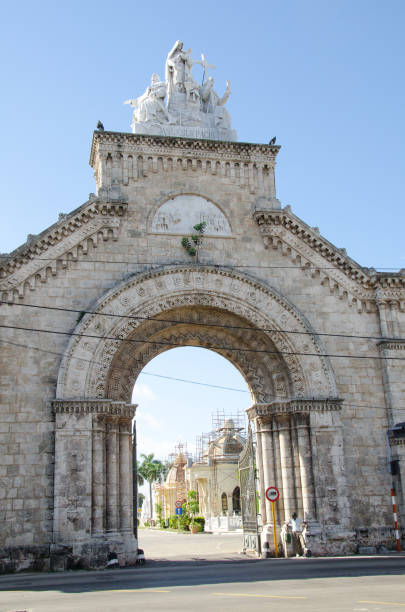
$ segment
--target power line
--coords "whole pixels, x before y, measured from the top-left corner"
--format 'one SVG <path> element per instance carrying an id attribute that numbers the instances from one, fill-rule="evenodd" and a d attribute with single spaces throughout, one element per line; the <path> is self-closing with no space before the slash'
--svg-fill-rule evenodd
<path id="1" fill-rule="evenodd" d="M 292 351 L 272 351 L 264 349 L 238 348 L 226 346 L 217 346 L 213 345 L 202 348 L 207 348 L 212 350 L 237 352 L 258 353 L 280 355 L 303 356 L 311 356 L 321 358 L 326 357 L 330 358 L 363 359 L 401 361 L 405 361 L 405 357 L 393 357 L 365 355 L 354 355 L 323 353 L 307 353 Z M 89 334 L 74 332 L 70 332 L 46 329 L 33 328 L 29 328 L 18 326 L 4 325 L 0 325 L 0 328 L 32 332 L 81 337 L 109 340 L 138 344 L 148 344 L 166 346 L 173 348 L 183 347 L 185 345 L 168 342 L 154 340 L 126 338 L 120 339 L 113 336 L 101 336 L 93 334 Z"/>
<path id="2" fill-rule="evenodd" d="M 122 315 L 114 313 L 96 312 L 92 311 L 53 306 L 49 306 L 11 302 L 0 300 L 0 304 L 11 305 L 47 310 L 51 310 L 76 313 L 82 315 L 87 314 L 117 318 L 164 322 L 176 324 L 187 324 L 197 326 L 236 330 L 275 333 L 280 333 L 300 335 L 321 336 L 352 339 L 362 339 L 379 341 L 383 339 L 381 336 L 365 336 L 350 334 L 342 334 L 322 332 L 317 332 L 269 328 L 251 327 L 245 326 L 227 325 L 215 323 L 209 323 L 187 320 L 152 317 L 146 317 L 135 315 Z M 389 340 L 395 340 L 400 341 L 405 339 L 401 338 L 392 338 Z"/>
<path id="3" fill-rule="evenodd" d="M 5 265 L 8 261 L 17 260 L 17 262 L 23 264 L 35 261 L 65 261 L 69 263 L 91 263 L 114 264 L 135 265 L 168 266 L 184 265 L 188 263 L 183 261 L 167 262 L 159 262 L 120 260 L 81 260 L 60 256 L 56 256 L 51 258 L 33 257 L 16 256 L 0 255 L 0 260 L 5 259 Z M 233 264 L 233 267 L 238 268 L 271 269 L 295 269 L 299 268 L 307 270 L 335 270 L 341 268 L 338 266 L 329 266 L 323 267 L 312 265 L 308 266 L 304 264 L 287 266 L 285 265 L 265 265 L 243 264 Z M 394 267 L 361 266 L 357 264 L 359 271 L 368 274 L 370 269 L 377 271 L 399 272 L 402 268 Z M 206 262 L 199 262 L 203 265 L 207 265 L 218 266 L 218 264 Z"/>
<path id="4" fill-rule="evenodd" d="M 249 391 L 240 389 L 215 385 L 187 379 L 182 379 L 143 371 L 138 374 L 140 375 L 144 375 L 180 382 L 213 388 L 222 390 L 246 393 L 250 393 Z M 28 345 L 0 339 L 0 343 L 7 344 L 23 348 L 64 357 L 66 353 L 62 353 Z M 365 408 L 372 408 L 386 410 L 387 406 L 369 405 L 362 405 L 347 403 L 344 399 L 344 407 Z M 100 365 L 102 364 L 94 360 L 85 359 L 80 357 L 74 357 L 72 358 L 89 363 Z M 122 370 L 122 368 L 112 366 L 112 369 Z M 277 397 L 273 399 L 277 402 Z"/>
<path id="5" fill-rule="evenodd" d="M 195 381 L 168 376 L 154 373 L 141 371 L 138 375 L 144 375 L 180 382 L 199 385 L 207 387 L 211 387 L 216 389 L 246 393 L 250 393 L 249 391 L 235 388 L 211 384 L 198 381 Z M 65 357 L 66 353 L 57 352 L 28 345 L 0 339 L 0 343 L 6 344 L 22 348 L 63 357 Z M 96 365 L 102 365 L 101 363 L 95 360 L 87 359 L 80 357 L 71 357 L 74 359 L 84 362 Z M 115 367 L 113 365 L 110 369 L 122 371 L 122 367 Z"/>

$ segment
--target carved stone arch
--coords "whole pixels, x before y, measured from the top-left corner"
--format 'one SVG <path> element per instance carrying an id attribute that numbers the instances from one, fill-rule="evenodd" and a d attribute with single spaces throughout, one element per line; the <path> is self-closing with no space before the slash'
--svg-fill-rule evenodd
<path id="1" fill-rule="evenodd" d="M 200 329 L 205 329 L 205 347 L 220 351 L 238 367 L 245 377 L 257 401 L 283 395 L 276 390 L 284 385 L 284 394 L 295 397 L 337 397 L 336 386 L 332 369 L 319 339 L 304 316 L 286 299 L 273 288 L 247 275 L 224 268 L 190 265 L 178 265 L 151 271 L 134 277 L 108 292 L 93 308 L 93 314 L 86 315 L 78 325 L 61 365 L 57 388 L 57 398 L 127 396 L 130 376 L 138 371 L 155 355 L 171 346 L 198 341 L 200 347 L 204 342 Z M 127 347 L 134 345 L 142 348 L 131 352 L 132 356 L 126 368 L 121 367 L 128 354 Z M 212 311 L 224 317 L 224 326 L 212 323 Z M 178 328 L 185 312 L 192 318 L 185 319 L 187 330 Z M 119 385 L 114 372 L 121 370 Z M 239 333 L 245 343 L 241 349 Z M 218 344 L 226 340 L 230 345 Z M 211 319 L 205 321 L 208 312 Z"/>
<path id="2" fill-rule="evenodd" d="M 178 324 L 161 321 L 154 321 L 158 326 L 157 330 L 149 329 L 155 325 L 143 324 L 127 338 L 134 342 L 125 342 L 115 354 L 108 372 L 105 386 L 99 389 L 100 396 L 112 399 L 125 398 L 129 401 L 136 378 L 149 361 L 165 350 L 181 346 L 196 346 L 213 350 L 227 359 L 241 372 L 251 390 L 253 402 L 268 402 L 277 397 L 286 397 L 292 389 L 288 376 L 288 372 L 270 340 L 264 341 L 258 338 L 258 333 L 253 329 L 249 333 L 247 329 L 230 331 L 209 326 L 213 319 L 224 324 L 244 324 L 241 320 L 217 309 L 204 308 L 198 312 L 206 316 L 207 326 L 182 323 Z M 182 317 L 182 320 L 189 320 L 189 316 L 193 309 L 189 307 L 169 312 L 165 316 L 173 321 L 175 317 Z M 279 373 L 281 369 L 286 382 L 284 393 L 276 393 L 276 385 L 273 379 L 273 371 Z M 271 354 L 256 354 L 256 350 L 266 351 L 267 348 Z M 139 335 L 146 341 L 141 344 L 138 340 Z M 251 352 L 255 353 L 252 357 Z"/>

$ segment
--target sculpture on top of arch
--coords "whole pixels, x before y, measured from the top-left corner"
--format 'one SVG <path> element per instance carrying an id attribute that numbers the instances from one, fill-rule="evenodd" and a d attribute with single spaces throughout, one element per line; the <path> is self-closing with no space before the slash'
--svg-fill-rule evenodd
<path id="1" fill-rule="evenodd" d="M 216 67 L 207 62 L 205 55 L 201 53 L 201 60 L 191 59 L 191 49 L 185 50 L 181 41 L 177 41 L 167 56 L 165 68 L 165 81 L 161 80 L 158 74 L 152 75 L 150 84 L 142 95 L 136 98 L 127 100 L 123 103 L 133 106 L 132 132 L 136 134 L 149 134 L 181 137 L 182 136 L 232 141 L 237 139 L 237 134 L 231 127 L 231 119 L 225 105 L 231 93 L 230 82 L 226 81 L 226 89 L 223 95 L 219 96 L 214 89 L 214 80 L 212 76 L 208 76 L 208 70 Z M 193 74 L 193 65 L 200 65 L 204 69 L 201 84 L 196 81 Z M 167 105 L 164 103 L 167 95 Z"/>

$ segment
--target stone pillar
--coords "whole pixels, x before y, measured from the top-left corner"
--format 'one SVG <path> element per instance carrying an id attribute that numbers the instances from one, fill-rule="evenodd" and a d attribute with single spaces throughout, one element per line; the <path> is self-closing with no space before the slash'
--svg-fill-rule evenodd
<path id="1" fill-rule="evenodd" d="M 382 337 L 389 337 L 388 327 L 386 313 L 386 303 L 382 301 L 378 300 L 377 303 L 379 315 L 381 333 Z"/>
<path id="2" fill-rule="evenodd" d="M 269 182 L 270 198 L 275 200 L 276 196 L 275 175 L 275 172 L 274 165 L 273 165 L 269 167 Z"/>
<path id="3" fill-rule="evenodd" d="M 264 482 L 264 487 L 265 491 L 269 486 L 275 486 L 274 455 L 272 433 L 272 428 L 270 423 L 262 424 L 262 438 L 263 460 Z M 266 509 L 267 522 L 272 523 L 272 510 L 271 503 L 266 499 L 265 505 Z"/>
<path id="4" fill-rule="evenodd" d="M 132 484 L 131 479 L 132 473 L 130 457 L 130 439 L 131 433 L 130 429 L 131 425 L 130 421 L 126 420 L 121 422 L 119 428 L 119 455 L 120 459 L 119 464 L 119 481 L 120 503 L 120 531 L 122 532 L 131 531 L 131 506 Z"/>
<path id="5" fill-rule="evenodd" d="M 290 418 L 288 417 L 278 417 L 279 427 L 280 455 L 284 504 L 285 520 L 289 519 L 294 511 L 296 506 L 295 492 L 294 489 L 294 475 L 292 461 L 292 453 L 290 433 Z"/>
<path id="6" fill-rule="evenodd" d="M 257 183 L 258 195 L 263 197 L 264 193 L 264 176 L 263 178 L 264 169 L 262 164 L 257 164 Z"/>
<path id="7" fill-rule="evenodd" d="M 393 337 L 395 338 L 400 336 L 399 329 L 398 316 L 399 306 L 398 302 L 394 301 L 390 302 L 391 325 L 391 332 Z"/>
<path id="8" fill-rule="evenodd" d="M 312 467 L 312 456 L 309 423 L 309 418 L 305 415 L 297 417 L 298 450 L 299 454 L 299 465 L 301 480 L 304 519 L 308 521 L 316 518 L 315 507 L 314 485 Z"/>
<path id="9" fill-rule="evenodd" d="M 97 184 L 98 190 L 102 189 L 106 187 L 107 180 L 106 167 L 106 154 L 104 153 L 99 153 L 99 160 L 100 158 L 99 167 L 99 173 L 98 182 Z"/>
<path id="10" fill-rule="evenodd" d="M 119 498 L 118 493 L 119 483 L 118 474 L 119 458 L 118 454 L 119 452 L 118 437 L 119 425 L 117 420 L 112 417 L 107 420 L 107 433 L 106 438 L 107 446 L 106 451 L 107 497 L 106 502 L 107 518 L 107 530 L 110 532 L 116 532 L 118 529 L 118 502 Z"/>
<path id="11" fill-rule="evenodd" d="M 303 517 L 303 511 L 302 486 L 301 478 L 300 467 L 300 462 L 298 444 L 297 419 L 295 415 L 291 415 L 291 436 L 292 456 L 292 460 L 293 470 L 295 482 L 296 505 L 295 509 L 299 517 Z"/>
<path id="12" fill-rule="evenodd" d="M 272 425 L 273 423 L 273 445 L 274 451 L 275 463 L 276 485 L 280 492 L 280 497 L 275 508 L 276 512 L 276 516 L 278 524 L 284 523 L 285 510 L 284 509 L 284 497 L 282 483 L 282 478 L 281 461 L 280 454 L 279 425 L 277 419 L 273 417 Z"/>
<path id="13" fill-rule="evenodd" d="M 105 472 L 104 468 L 105 462 L 105 423 L 103 417 L 93 417 L 93 424 L 92 453 L 92 533 L 96 535 L 104 532 L 105 502 Z"/>
<path id="14" fill-rule="evenodd" d="M 266 514 L 265 491 L 264 473 L 263 462 L 263 435 L 260 428 L 261 426 L 260 422 L 257 418 L 255 421 L 256 453 L 256 458 L 259 476 L 259 491 L 260 507 L 260 511 L 262 518 L 262 522 L 264 525 L 267 521 Z"/>

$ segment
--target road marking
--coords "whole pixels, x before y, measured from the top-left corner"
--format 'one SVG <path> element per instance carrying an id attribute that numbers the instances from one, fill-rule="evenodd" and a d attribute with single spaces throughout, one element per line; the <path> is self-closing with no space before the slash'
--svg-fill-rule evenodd
<path id="1" fill-rule="evenodd" d="M 307 597 L 303 596 L 288 596 L 270 595 L 258 594 L 228 593 L 210 593 L 213 595 L 220 596 L 243 597 L 269 598 L 284 599 L 307 599 Z"/>
<path id="2" fill-rule="evenodd" d="M 91 593 L 97 592 L 108 593 L 137 593 L 139 592 L 144 593 L 167 593 L 172 592 L 168 590 L 152 589 L 109 589 L 111 590 L 93 591 Z"/>
<path id="3" fill-rule="evenodd" d="M 358 603 L 378 604 L 379 605 L 392 605 L 396 606 L 405 607 L 405 603 L 390 602 L 380 601 L 376 601 L 362 600 L 357 602 Z"/>

